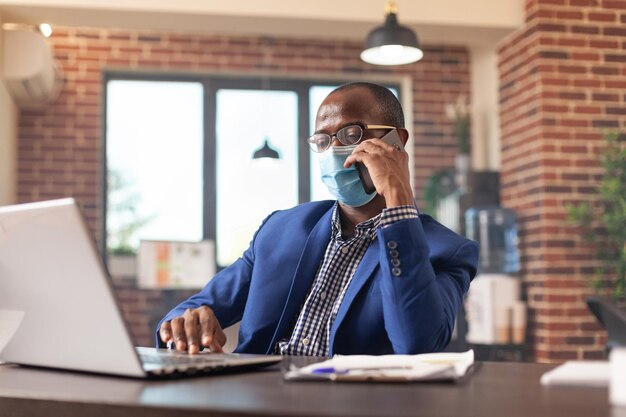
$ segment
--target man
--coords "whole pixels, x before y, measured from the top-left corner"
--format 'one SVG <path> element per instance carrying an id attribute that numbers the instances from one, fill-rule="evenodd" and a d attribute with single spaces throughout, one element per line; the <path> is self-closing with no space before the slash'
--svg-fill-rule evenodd
<path id="1" fill-rule="evenodd" d="M 371 83 L 352 83 L 336 88 L 324 101 L 317 112 L 316 131 L 308 142 L 318 154 L 323 181 L 338 200 L 306 203 L 287 210 L 274 212 L 264 220 L 243 256 L 212 279 L 203 290 L 174 308 L 159 325 L 157 340 L 160 347 L 170 341 L 177 350 L 196 353 L 203 347 L 220 352 L 226 340 L 222 329 L 241 320 L 237 352 L 329 356 L 336 354 L 412 354 L 443 350 L 449 341 L 458 309 L 476 271 L 478 252 L 477 245 L 447 229 L 426 215 L 419 215 L 413 199 L 409 178 L 408 155 L 378 139 L 395 128 L 405 145 L 409 136 L 400 104 L 387 88 Z M 357 162 L 367 167 L 376 190 L 373 194 L 366 194 L 354 167 Z"/>

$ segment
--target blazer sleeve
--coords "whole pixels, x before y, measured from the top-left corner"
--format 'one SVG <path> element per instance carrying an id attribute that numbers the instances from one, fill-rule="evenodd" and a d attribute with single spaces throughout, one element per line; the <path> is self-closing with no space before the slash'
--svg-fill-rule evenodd
<path id="1" fill-rule="evenodd" d="M 378 230 L 379 245 L 382 274 L 380 285 L 382 298 L 385 328 L 396 354 L 413 354 L 440 351 L 446 347 L 450 340 L 458 310 L 473 278 L 476 274 L 478 258 L 478 244 L 441 227 L 448 235 L 443 240 L 442 258 L 435 262 L 431 261 L 430 251 L 421 218 L 398 221 Z"/>
<path id="2" fill-rule="evenodd" d="M 255 244 L 257 235 L 265 223 L 274 213 L 272 213 L 263 222 L 255 234 L 248 248 L 238 260 L 215 275 L 205 286 L 201 291 L 181 303 L 169 312 L 158 324 L 156 330 L 156 347 L 165 347 L 164 343 L 160 340 L 159 331 L 161 324 L 183 314 L 187 308 L 196 308 L 205 305 L 212 309 L 223 329 L 241 320 L 248 295 L 255 258 Z"/>

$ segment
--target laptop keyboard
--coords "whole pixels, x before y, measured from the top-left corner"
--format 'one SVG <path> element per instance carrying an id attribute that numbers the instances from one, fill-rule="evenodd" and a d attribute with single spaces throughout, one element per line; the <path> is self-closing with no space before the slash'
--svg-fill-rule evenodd
<path id="1" fill-rule="evenodd" d="M 209 354 L 199 354 L 195 355 L 181 354 L 159 354 L 141 353 L 140 356 L 142 362 L 146 364 L 151 364 L 165 366 L 195 366 L 218 363 L 224 361 L 224 358 L 216 357 Z"/>
<path id="2" fill-rule="evenodd" d="M 184 352 L 180 352 L 173 350 L 149 348 L 145 347 L 136 347 L 136 351 L 141 361 L 144 371 L 150 376 L 160 378 L 179 375 L 203 374 L 207 373 L 220 372 L 232 368 L 243 369 L 247 367 L 266 366 L 280 362 L 283 358 L 279 356 L 257 355 L 248 355 L 236 353 L 220 353 L 202 352 L 198 354 L 190 355 Z"/>

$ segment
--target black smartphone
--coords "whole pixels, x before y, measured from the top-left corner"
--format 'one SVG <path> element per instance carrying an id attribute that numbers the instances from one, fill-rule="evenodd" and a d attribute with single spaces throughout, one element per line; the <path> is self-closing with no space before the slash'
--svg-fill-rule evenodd
<path id="1" fill-rule="evenodd" d="M 367 168 L 364 164 L 357 162 L 355 166 L 360 178 L 362 184 L 367 194 L 372 194 L 375 190 L 371 177 Z M 397 149 L 399 151 L 403 151 L 404 149 L 402 141 L 398 133 L 397 129 L 394 129 L 380 139 Z"/>

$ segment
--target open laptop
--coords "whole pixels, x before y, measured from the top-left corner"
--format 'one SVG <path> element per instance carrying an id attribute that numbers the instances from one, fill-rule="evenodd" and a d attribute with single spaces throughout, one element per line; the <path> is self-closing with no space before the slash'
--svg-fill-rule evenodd
<path id="1" fill-rule="evenodd" d="M 221 371 L 232 368 L 265 366 L 280 362 L 281 356 L 238 354 L 224 354 L 202 353 L 194 355 L 163 349 L 135 347 L 118 305 L 109 275 L 102 261 L 79 208 L 73 198 L 0 207 L 0 337 L 4 336 L 1 328 L 17 328 L 8 342 L 0 354 L 0 361 L 26 365 L 142 378 L 176 376 Z"/>

